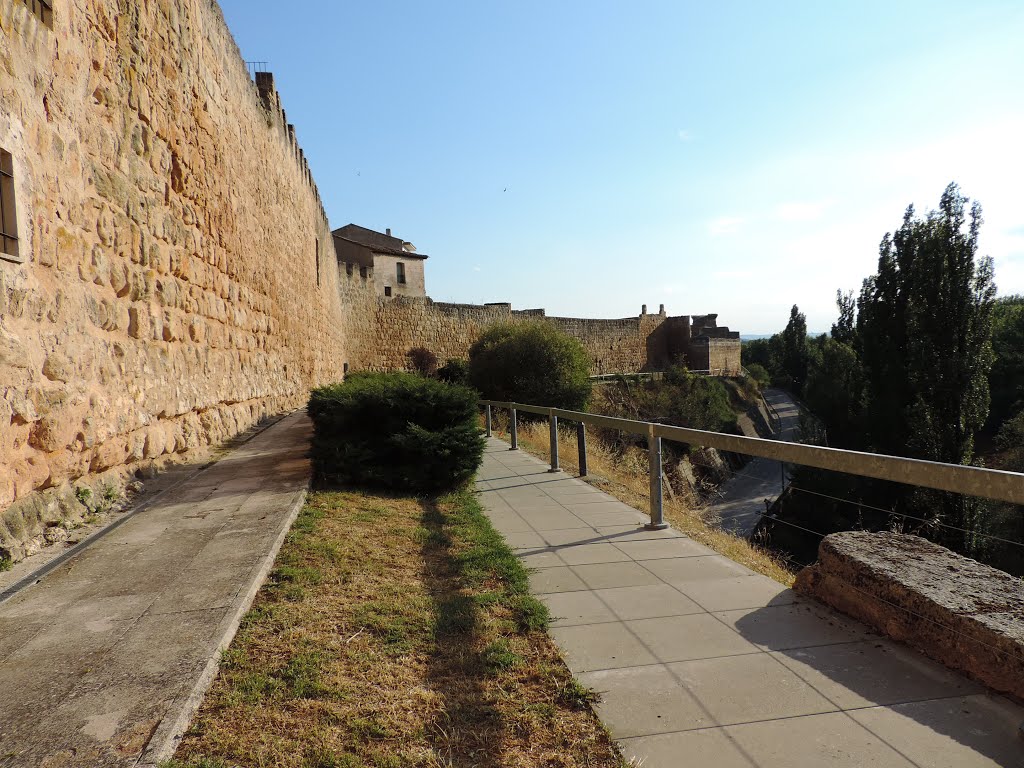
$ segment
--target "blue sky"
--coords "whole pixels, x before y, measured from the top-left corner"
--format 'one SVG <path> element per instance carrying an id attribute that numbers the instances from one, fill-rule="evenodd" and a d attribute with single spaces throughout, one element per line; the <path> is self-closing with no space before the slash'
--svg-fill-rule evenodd
<path id="1" fill-rule="evenodd" d="M 511 301 L 516 308 L 545 307 L 549 314 L 621 318 L 664 303 L 669 314 L 719 313 L 719 322 L 748 334 L 781 330 L 794 302 L 806 313 L 811 330 L 826 330 L 835 317 L 835 290 L 854 288 L 875 268 L 879 240 L 900 223 L 906 205 L 932 209 L 950 180 L 983 205 L 982 252 L 994 257 L 1000 294 L 1024 293 L 1024 2 L 681 2 L 305 2 L 285 11 L 271 0 L 220 0 L 245 59 L 268 61 L 321 191 L 333 227 L 352 222 L 401 236 L 427 255 L 427 290 L 436 301 Z"/>

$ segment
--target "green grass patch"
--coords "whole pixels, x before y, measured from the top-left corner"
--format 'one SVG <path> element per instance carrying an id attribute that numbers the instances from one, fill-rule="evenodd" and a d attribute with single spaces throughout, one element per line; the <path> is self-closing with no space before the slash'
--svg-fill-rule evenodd
<path id="1" fill-rule="evenodd" d="M 210 768 L 218 766 L 278 766 L 282 768 L 389 768 L 452 765 L 555 765 L 571 768 L 616 768 L 620 764 L 609 739 L 589 708 L 594 695 L 573 681 L 544 630 L 549 620 L 545 606 L 529 595 L 527 573 L 491 525 L 471 491 L 463 490 L 434 499 L 335 491 L 312 494 L 281 549 L 271 576 L 242 622 L 232 647 L 222 654 L 220 674 L 170 768 Z"/>

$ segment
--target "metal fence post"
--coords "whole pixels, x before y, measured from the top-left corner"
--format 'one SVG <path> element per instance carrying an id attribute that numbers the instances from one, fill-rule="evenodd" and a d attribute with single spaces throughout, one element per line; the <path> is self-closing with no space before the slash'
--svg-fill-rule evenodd
<path id="1" fill-rule="evenodd" d="M 558 420 L 552 408 L 549 412 L 550 446 L 550 452 L 551 464 L 549 472 L 559 472 L 559 456 L 558 433 Z"/>
<path id="2" fill-rule="evenodd" d="M 650 522 L 643 527 L 649 530 L 661 530 L 668 527 L 663 517 L 662 478 L 662 464 L 661 437 L 655 435 L 653 425 L 650 425 L 648 435 L 650 486 Z"/>
<path id="3" fill-rule="evenodd" d="M 518 450 L 517 418 L 517 411 L 513 406 L 510 410 L 510 430 L 511 446 L 509 450 Z"/>
<path id="4" fill-rule="evenodd" d="M 577 429 L 578 456 L 579 464 L 579 475 L 584 478 L 588 474 L 585 424 L 582 422 L 577 422 Z"/>
<path id="5" fill-rule="evenodd" d="M 491 406 L 492 405 L 488 404 L 485 406 L 486 410 L 485 422 L 486 430 L 486 437 L 492 437 L 492 411 Z"/>

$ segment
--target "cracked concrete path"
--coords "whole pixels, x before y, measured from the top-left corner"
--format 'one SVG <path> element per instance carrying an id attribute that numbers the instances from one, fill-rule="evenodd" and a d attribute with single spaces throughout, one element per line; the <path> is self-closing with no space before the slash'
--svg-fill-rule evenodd
<path id="1" fill-rule="evenodd" d="M 708 505 L 721 519 L 718 527 L 742 537 L 750 537 L 766 511 L 765 498 L 774 501 L 784 488 L 785 483 L 783 463 L 769 459 L 754 458 L 723 486 L 720 497 Z M 772 439 L 788 442 L 796 441 L 799 435 L 800 419 L 800 409 L 790 396 L 781 390 L 768 388 L 764 393 L 765 400 L 770 404 L 779 416 L 779 426 Z"/>
<path id="2" fill-rule="evenodd" d="M 0 605 L 0 767 L 45 766 L 49 768 L 150 765 L 169 757 L 215 672 L 218 652 L 229 644 L 241 618 L 272 565 L 274 557 L 304 499 L 310 476 L 308 449 L 311 426 L 304 412 L 285 417 L 99 539 Z"/>
<path id="3" fill-rule="evenodd" d="M 649 768 L 860 768 L 866 766 L 917 768 L 1024 768 L 1024 709 L 978 684 L 722 556 L 674 530 L 646 531 L 644 514 L 565 473 L 549 473 L 543 462 L 490 438 L 476 485 L 491 521 L 532 572 L 531 589 L 547 604 L 553 618 L 551 633 L 574 675 L 603 696 L 596 710 L 626 756 Z"/>

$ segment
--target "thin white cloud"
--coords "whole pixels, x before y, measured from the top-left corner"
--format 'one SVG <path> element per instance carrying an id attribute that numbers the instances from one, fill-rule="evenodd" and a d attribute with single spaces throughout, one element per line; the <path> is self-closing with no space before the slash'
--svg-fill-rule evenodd
<path id="1" fill-rule="evenodd" d="M 693 136 L 691 132 L 684 129 L 680 129 L 677 133 L 678 139 L 683 142 L 689 142 L 693 140 Z"/>
<path id="2" fill-rule="evenodd" d="M 728 216 L 721 216 L 711 220 L 708 224 L 708 230 L 710 235 L 714 237 L 733 234 L 737 233 L 744 220 L 740 217 Z"/>

